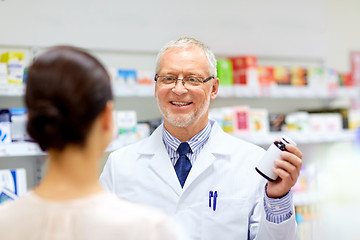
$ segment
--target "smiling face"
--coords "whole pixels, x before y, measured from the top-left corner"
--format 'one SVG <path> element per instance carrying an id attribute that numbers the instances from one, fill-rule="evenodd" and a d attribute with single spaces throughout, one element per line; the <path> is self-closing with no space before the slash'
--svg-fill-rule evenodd
<path id="1" fill-rule="evenodd" d="M 181 80 L 178 80 L 176 84 L 169 86 L 160 86 L 156 83 L 155 90 L 155 96 L 157 99 L 160 110 L 164 118 L 164 124 L 166 129 L 171 132 L 171 129 L 178 128 L 187 128 L 196 133 L 202 130 L 208 122 L 208 112 L 210 101 L 216 98 L 218 88 L 219 80 L 216 78 L 197 86 L 193 86 L 183 85 Z M 190 47 L 179 47 L 169 48 L 164 54 L 160 62 L 160 66 L 158 76 L 172 76 L 181 79 L 187 76 L 199 77 L 206 79 L 209 75 L 209 68 L 207 58 L 205 52 L 200 48 L 195 45 Z"/>

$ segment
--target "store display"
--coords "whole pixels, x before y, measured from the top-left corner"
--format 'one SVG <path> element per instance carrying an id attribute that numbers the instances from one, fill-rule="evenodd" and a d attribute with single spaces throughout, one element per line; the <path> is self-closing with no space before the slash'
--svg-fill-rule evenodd
<path id="1" fill-rule="evenodd" d="M 230 60 L 226 59 L 218 59 L 217 62 L 217 76 L 219 79 L 219 83 L 220 85 L 231 86 L 233 85 L 233 73 L 232 64 Z"/>
<path id="2" fill-rule="evenodd" d="M 358 51 L 353 51 L 355 52 L 351 52 L 350 56 L 351 68 L 351 77 L 353 84 L 359 86 L 360 84 L 360 52 Z"/>
<path id="3" fill-rule="evenodd" d="M 4 84 L 8 83 L 7 78 L 7 64 L 3 63 L 0 63 L 0 84 Z"/>
<path id="4" fill-rule="evenodd" d="M 234 100 L 234 106 L 211 108 L 209 114 L 210 118 L 214 119 L 223 127 L 224 131 L 246 140 L 252 141 L 262 146 L 267 145 L 275 135 L 289 134 L 296 141 L 300 144 L 305 143 L 309 133 L 313 132 L 317 136 L 337 133 L 349 128 L 352 132 L 360 127 L 360 111 L 356 109 L 291 109 L 294 111 L 284 113 L 282 108 L 278 108 L 279 113 L 268 112 L 266 101 L 272 101 L 273 96 L 288 99 L 295 97 L 300 99 L 304 97 L 297 89 L 304 89 L 307 97 L 314 98 L 321 97 L 333 99 L 344 97 L 348 97 L 346 91 L 340 95 L 339 89 L 356 89 L 359 84 L 355 83 L 353 77 L 346 73 L 341 73 L 325 67 L 282 66 L 278 64 L 261 66 L 257 64 L 257 56 L 239 56 L 231 58 L 218 60 L 217 70 L 221 85 L 219 89 L 220 94 L 225 88 L 228 93 L 225 97 L 252 97 L 259 98 L 264 97 L 264 109 L 242 105 L 241 101 Z M 153 97 L 154 72 L 140 69 L 110 68 L 107 68 L 114 84 L 119 91 L 113 91 L 116 96 L 135 98 L 139 96 Z M 298 181 L 293 189 L 296 208 L 296 216 L 299 226 L 300 239 L 305 239 L 312 232 L 317 212 L 316 205 L 311 202 L 307 194 L 303 198 L 303 193 L 307 193 L 311 189 L 310 185 L 311 179 L 315 176 L 307 176 L 306 169 L 309 164 L 304 164 Z M 114 111 L 116 140 L 121 142 L 120 146 L 133 142 L 150 135 L 155 128 L 162 122 L 161 118 L 137 122 L 136 111 Z M 9 112 L 2 117 L 2 113 L 0 110 L 0 140 L 4 140 L 0 146 L 1 157 L 7 159 L 8 151 L 3 147 L 14 141 L 20 142 L 27 141 L 28 137 L 24 133 L 24 119 L 26 111 L 14 113 L 10 119 L 10 109 L 5 109 Z M 0 72 L 1 94 L 6 85 L 11 85 L 7 79 L 8 64 L 0 63 Z M 23 78 L 21 83 L 26 83 L 26 68 L 23 68 Z M 300 143 L 292 136 L 302 136 Z M 322 140 L 315 140 L 315 143 L 323 144 Z M 119 146 L 114 143 L 114 147 L 110 151 Z M 335 136 L 332 141 L 337 141 Z M 32 150 L 28 150 L 30 156 Z M 250 88 L 254 87 L 257 92 Z"/>
<path id="5" fill-rule="evenodd" d="M 269 121 L 268 110 L 266 109 L 259 109 L 251 108 L 249 112 L 249 119 L 250 131 L 252 134 L 259 135 L 267 135 L 269 132 Z"/>
<path id="6" fill-rule="evenodd" d="M 8 109 L 0 109 L 0 144 L 9 143 L 11 142 L 11 126 L 10 117 L 10 113 Z"/>
<path id="7" fill-rule="evenodd" d="M 154 71 L 141 70 L 137 70 L 137 84 L 142 85 L 153 85 L 154 83 L 154 78 L 155 74 Z"/>
<path id="8" fill-rule="evenodd" d="M 285 114 L 277 113 L 269 113 L 269 130 L 272 132 L 278 132 L 285 131 L 286 129 L 285 116 L 286 116 Z"/>
<path id="9" fill-rule="evenodd" d="M 293 112 L 286 115 L 285 117 L 286 131 L 289 132 L 293 132 L 308 133 L 310 129 L 310 126 L 309 113 L 304 111 L 296 111 L 298 112 Z"/>
<path id="10" fill-rule="evenodd" d="M 26 173 L 25 169 L 21 168 L 19 169 L 0 169 L 0 204 L 6 201 L 10 200 L 14 200 L 23 195 L 27 190 Z"/>
<path id="11" fill-rule="evenodd" d="M 31 141 L 31 139 L 26 130 L 27 116 L 27 112 L 26 108 L 10 108 L 9 111 L 10 111 L 11 131 L 11 138 L 12 142 L 27 141 Z"/>
<path id="12" fill-rule="evenodd" d="M 249 134 L 251 130 L 250 121 L 250 113 L 249 115 L 250 110 L 249 106 L 234 106 L 233 108 L 232 106 L 234 117 L 234 133 L 241 134 Z"/>
<path id="13" fill-rule="evenodd" d="M 284 66 L 275 66 L 274 69 L 274 80 L 276 84 L 281 85 L 291 85 L 291 83 L 290 72 L 288 68 Z"/>
<path id="14" fill-rule="evenodd" d="M 253 56 L 237 56 L 233 57 L 228 58 L 230 61 L 231 59 L 234 78 L 233 83 L 235 85 L 240 84 L 238 85 L 251 86 L 257 86 L 258 82 L 257 57 Z"/>
<path id="15" fill-rule="evenodd" d="M 1 55 L 1 57 L 0 62 L 3 63 L 7 64 L 7 77 L 8 83 L 22 84 L 23 82 L 24 66 L 25 68 L 24 57 L 24 53 L 22 52 L 6 52 Z"/>
<path id="16" fill-rule="evenodd" d="M 136 138 L 136 128 L 137 122 L 136 111 L 132 111 L 128 110 L 130 111 L 115 111 L 114 116 L 115 114 L 115 127 L 117 134 L 117 138 L 127 140 L 131 139 Z"/>
<path id="17" fill-rule="evenodd" d="M 310 130 L 315 133 L 319 133 L 338 132 L 342 131 L 343 127 L 341 114 L 337 113 L 314 113 L 309 115 Z"/>
<path id="18" fill-rule="evenodd" d="M 290 82 L 292 86 L 305 86 L 308 84 L 307 79 L 307 72 L 306 68 L 296 66 L 292 66 L 290 69 Z"/>
<path id="19" fill-rule="evenodd" d="M 116 78 L 115 79 L 115 84 L 124 84 L 133 85 L 137 84 L 137 74 L 136 70 L 126 69 L 118 69 Z"/>

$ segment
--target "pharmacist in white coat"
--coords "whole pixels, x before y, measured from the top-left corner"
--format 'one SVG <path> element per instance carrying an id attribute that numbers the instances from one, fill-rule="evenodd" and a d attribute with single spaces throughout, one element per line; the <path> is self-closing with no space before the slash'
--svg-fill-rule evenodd
<path id="1" fill-rule="evenodd" d="M 202 43 L 192 38 L 181 38 L 166 45 L 160 52 L 157 60 L 155 94 L 164 121 L 151 136 L 137 143 L 115 151 L 110 155 L 100 178 L 102 185 L 119 196 L 134 202 L 148 204 L 164 210 L 180 223 L 187 232 L 191 239 L 209 240 L 214 239 L 259 239 L 266 240 L 279 239 L 288 240 L 297 239 L 295 216 L 291 188 L 297 181 L 302 163 L 300 150 L 292 145 L 286 145 L 288 152 L 283 152 L 280 159 L 275 160 L 276 166 L 273 171 L 280 176 L 275 182 L 268 182 L 255 171 L 255 166 L 264 153 L 264 149 L 226 134 L 216 122 L 208 119 L 209 102 L 217 97 L 219 80 L 216 76 L 216 60 L 211 50 Z"/>

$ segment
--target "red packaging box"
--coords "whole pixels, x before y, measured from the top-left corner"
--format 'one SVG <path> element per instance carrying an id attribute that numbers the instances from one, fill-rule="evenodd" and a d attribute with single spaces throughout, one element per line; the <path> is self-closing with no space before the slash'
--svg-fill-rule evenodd
<path id="1" fill-rule="evenodd" d="M 274 79 L 274 68 L 269 66 L 259 66 L 258 68 L 259 84 L 260 86 L 264 86 L 266 87 L 271 85 L 275 82 Z"/>
<path id="2" fill-rule="evenodd" d="M 228 59 L 232 62 L 233 68 L 233 82 L 234 84 L 247 85 L 252 81 L 257 81 L 257 57 L 253 56 L 239 56 L 235 57 L 231 57 Z"/>

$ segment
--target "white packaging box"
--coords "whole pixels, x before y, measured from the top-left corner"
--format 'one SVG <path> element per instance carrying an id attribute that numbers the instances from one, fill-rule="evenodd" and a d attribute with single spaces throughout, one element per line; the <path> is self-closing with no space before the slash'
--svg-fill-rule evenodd
<path id="1" fill-rule="evenodd" d="M 7 64 L 5 63 L 0 63 L 0 84 L 6 84 L 8 83 L 7 78 Z"/>
<path id="2" fill-rule="evenodd" d="M 6 201 L 11 200 L 18 199 L 16 198 L 20 197 L 26 193 L 27 189 L 26 173 L 25 169 L 21 168 L 17 169 L 1 169 L 0 172 L 0 204 Z"/>
<path id="3" fill-rule="evenodd" d="M 252 108 L 249 112 L 249 120 L 250 130 L 251 134 L 262 135 L 267 135 L 269 132 L 269 123 L 268 110 L 266 109 L 256 109 Z"/>

